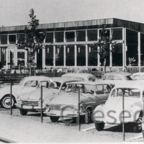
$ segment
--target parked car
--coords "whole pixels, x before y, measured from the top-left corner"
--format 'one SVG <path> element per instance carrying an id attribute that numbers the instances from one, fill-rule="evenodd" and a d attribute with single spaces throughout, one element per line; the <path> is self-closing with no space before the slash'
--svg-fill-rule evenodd
<path id="1" fill-rule="evenodd" d="M 20 93 L 30 92 L 31 91 L 35 89 L 36 89 L 36 88 L 41 81 L 45 81 L 50 82 L 51 78 L 44 76 L 31 76 L 23 78 L 18 84 L 16 84 L 12 85 L 12 106 L 14 106 L 17 101 L 16 101 L 18 96 L 19 96 Z M 7 109 L 11 107 L 10 89 L 10 85 L 7 85 L 3 87 L 0 90 L 0 103 L 2 107 L 7 108 Z"/>
<path id="2" fill-rule="evenodd" d="M 130 78 L 131 74 L 132 73 L 124 72 L 113 72 L 109 73 L 105 73 L 102 78 L 102 80 L 132 80 L 131 76 Z"/>
<path id="3" fill-rule="evenodd" d="M 131 76 L 132 79 L 135 80 L 144 80 L 144 72 L 136 72 L 138 73 L 133 73 Z"/>
<path id="4" fill-rule="evenodd" d="M 124 118 L 124 123 L 129 123 L 130 129 L 137 132 L 142 130 L 141 124 L 142 118 L 142 99 L 144 96 L 144 83 L 140 83 L 136 82 L 134 83 L 131 81 L 123 83 L 120 82 L 119 84 L 115 85 L 115 86 L 112 90 L 108 98 L 108 99 L 104 105 L 99 105 L 99 106 L 95 108 L 93 115 L 94 120 L 95 122 L 95 126 L 96 130 L 100 131 L 104 129 L 105 124 L 109 123 L 110 124 L 119 124 L 123 123 L 123 116 Z M 124 107 L 124 112 L 123 110 Z"/>
<path id="5" fill-rule="evenodd" d="M 17 99 L 16 107 L 20 109 L 20 111 L 21 115 L 25 115 L 29 112 L 36 112 L 41 111 L 41 88 L 40 84 L 38 88 L 33 91 L 20 94 L 18 98 Z M 51 99 L 60 94 L 61 93 L 59 92 L 64 93 L 66 87 L 66 83 L 69 82 L 79 81 L 76 79 L 71 79 L 59 77 L 54 77 L 49 84 L 45 83 L 42 83 L 43 87 L 43 112 L 45 109 L 46 105 L 49 101 Z"/>
<path id="6" fill-rule="evenodd" d="M 80 112 L 81 120 L 85 122 L 85 123 L 89 123 L 91 120 L 91 115 L 93 110 L 97 105 L 105 103 L 105 102 L 107 99 L 113 85 L 114 84 L 110 84 L 103 81 L 89 82 L 90 81 L 86 81 L 80 82 L 72 82 L 67 84 L 66 93 L 63 93 L 59 95 L 50 101 L 46 108 L 46 112 L 45 112 L 50 118 L 52 122 L 57 122 L 60 117 L 70 118 L 74 119 L 77 117 L 78 111 L 78 94 L 79 90 L 81 91 L 80 94 Z"/>
<path id="7" fill-rule="evenodd" d="M 96 78 L 93 74 L 85 73 L 68 73 L 64 74 L 60 77 L 70 78 L 79 79 L 77 80 L 86 81 L 95 81 L 96 79 Z"/>

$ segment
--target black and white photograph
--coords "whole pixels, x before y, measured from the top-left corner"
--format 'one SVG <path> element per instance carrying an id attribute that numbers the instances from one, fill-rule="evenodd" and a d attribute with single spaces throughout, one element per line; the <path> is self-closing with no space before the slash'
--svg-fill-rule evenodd
<path id="1" fill-rule="evenodd" d="M 144 0 L 0 0 L 0 143 L 96 143 L 103 142 L 101 143 L 135 142 L 144 142 Z"/>

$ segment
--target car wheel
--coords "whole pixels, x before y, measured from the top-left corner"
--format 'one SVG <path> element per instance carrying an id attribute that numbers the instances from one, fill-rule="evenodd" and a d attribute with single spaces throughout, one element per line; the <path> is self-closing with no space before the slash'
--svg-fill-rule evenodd
<path id="1" fill-rule="evenodd" d="M 83 123 L 87 124 L 91 122 L 91 111 L 88 109 L 87 109 L 84 116 L 82 116 L 80 122 Z"/>
<path id="2" fill-rule="evenodd" d="M 104 129 L 105 123 L 103 122 L 101 123 L 95 123 L 95 126 L 96 130 L 101 131 Z"/>
<path id="3" fill-rule="evenodd" d="M 1 105 L 3 108 L 10 109 L 11 107 L 11 99 L 10 95 L 6 95 L 8 96 L 4 96 L 1 101 Z M 12 96 L 12 108 L 14 106 L 15 102 L 14 98 Z"/>
<path id="4" fill-rule="evenodd" d="M 27 115 L 27 111 L 25 110 L 20 109 L 20 114 L 24 116 L 25 115 Z"/>
<path id="5" fill-rule="evenodd" d="M 142 130 L 142 117 L 139 117 L 136 122 L 133 126 L 133 131 L 136 132 L 141 132 Z"/>
<path id="6" fill-rule="evenodd" d="M 57 122 L 59 118 L 60 117 L 52 117 L 54 116 L 50 117 L 50 120 L 53 122 Z"/>

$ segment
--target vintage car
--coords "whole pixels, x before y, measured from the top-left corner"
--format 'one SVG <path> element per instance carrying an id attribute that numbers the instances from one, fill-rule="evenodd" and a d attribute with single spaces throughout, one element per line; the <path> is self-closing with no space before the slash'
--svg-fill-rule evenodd
<path id="1" fill-rule="evenodd" d="M 138 73 L 133 73 L 131 76 L 132 79 L 135 80 L 144 80 L 144 72 L 136 72 Z"/>
<path id="2" fill-rule="evenodd" d="M 96 79 L 96 78 L 93 74 L 87 73 L 68 73 L 64 74 L 60 77 L 70 78 L 79 79 L 77 80 L 86 81 L 95 81 Z"/>
<path id="3" fill-rule="evenodd" d="M 29 92 L 35 89 L 36 89 L 36 88 L 41 81 L 45 81 L 50 82 L 51 80 L 51 78 L 44 76 L 27 76 L 29 77 L 25 77 L 17 84 L 12 85 L 12 106 L 14 106 L 17 101 L 17 98 L 21 92 L 22 93 Z M 4 87 L 0 89 L 0 103 L 2 107 L 7 108 L 7 109 L 11 107 L 10 88 L 11 90 L 10 85 L 7 85 L 5 86 Z"/>
<path id="4" fill-rule="evenodd" d="M 78 96 L 80 90 L 80 111 L 81 121 L 88 123 L 91 121 L 91 115 L 93 110 L 97 105 L 105 103 L 105 102 L 107 99 L 112 87 L 113 87 L 113 84 L 110 84 L 103 81 L 90 82 L 88 81 L 82 81 L 80 82 L 72 82 L 67 84 L 66 93 L 63 93 L 56 97 L 50 101 L 46 108 L 46 112 L 45 112 L 50 118 L 52 122 L 56 122 L 60 119 L 58 118 L 69 118 L 73 119 L 77 118 L 78 114 Z"/>
<path id="5" fill-rule="evenodd" d="M 131 76 L 130 78 L 131 74 L 132 73 L 124 72 L 110 72 L 112 73 L 108 72 L 110 73 L 105 73 L 102 78 L 102 80 L 132 80 Z"/>
<path id="6" fill-rule="evenodd" d="M 40 84 L 38 88 L 33 91 L 20 94 L 18 98 L 17 99 L 16 107 L 20 109 L 20 111 L 21 115 L 25 115 L 29 112 L 37 112 L 41 111 L 41 86 Z M 66 87 L 66 83 L 69 82 L 73 82 L 78 81 L 78 80 L 59 77 L 56 77 L 52 78 L 50 83 L 49 84 L 45 83 L 42 83 L 43 87 L 42 94 L 43 92 L 43 112 L 45 109 L 45 107 L 49 100 L 60 94 L 61 93 L 59 92 L 64 93 Z"/>
<path id="7" fill-rule="evenodd" d="M 108 99 L 104 105 L 99 105 L 98 108 L 97 106 L 93 112 L 93 117 L 95 124 L 95 126 L 96 130 L 100 131 L 104 129 L 105 124 L 117 124 L 128 123 L 130 129 L 136 132 L 141 131 L 142 127 L 141 128 L 142 112 L 142 98 L 144 98 L 144 83 L 139 83 L 137 82 L 133 83 L 132 81 L 128 81 L 124 83 L 120 82 L 120 83 L 115 85 L 115 86 L 112 90 L 108 98 Z M 123 120 L 124 118 L 124 122 Z"/>

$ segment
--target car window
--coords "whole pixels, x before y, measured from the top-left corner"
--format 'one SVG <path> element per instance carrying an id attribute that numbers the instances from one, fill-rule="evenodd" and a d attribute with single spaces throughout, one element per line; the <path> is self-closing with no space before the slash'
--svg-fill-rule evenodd
<path id="1" fill-rule="evenodd" d="M 136 88 L 116 88 L 118 89 L 114 89 L 111 94 L 111 97 L 120 97 L 124 96 L 125 97 L 138 98 L 140 97 L 140 90 Z"/>
<path id="2" fill-rule="evenodd" d="M 113 75 L 109 75 L 107 78 L 107 80 L 115 80 L 115 76 Z"/>
<path id="3" fill-rule="evenodd" d="M 59 82 L 54 81 L 49 84 L 49 88 L 55 89 L 59 89 L 61 85 L 61 83 Z"/>
<path id="4" fill-rule="evenodd" d="M 122 77 L 118 76 L 116 76 L 116 80 L 122 80 Z"/>
<path id="5" fill-rule="evenodd" d="M 66 83 L 64 83 L 61 88 L 61 90 L 65 90 L 67 86 Z"/>
<path id="6" fill-rule="evenodd" d="M 31 80 L 26 82 L 25 81 L 24 87 L 36 87 L 38 85 L 38 81 L 36 80 Z"/>

